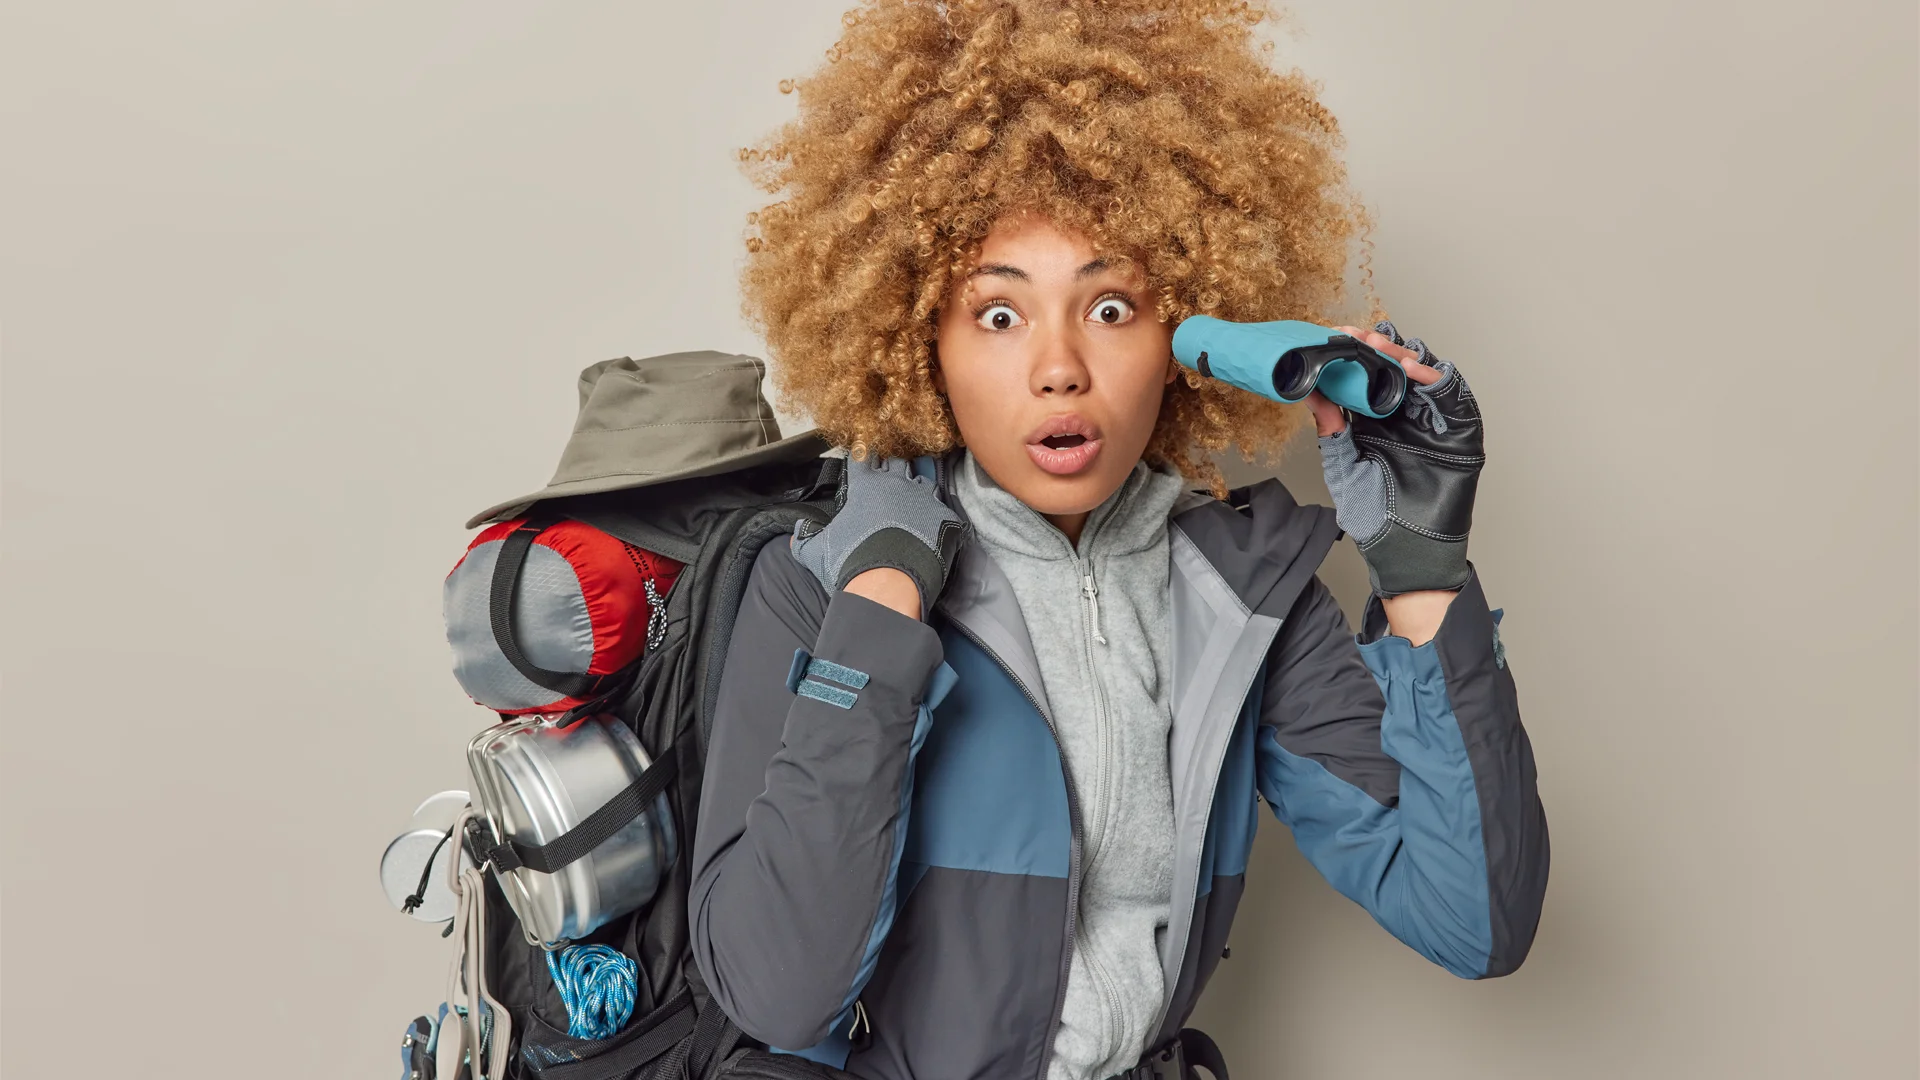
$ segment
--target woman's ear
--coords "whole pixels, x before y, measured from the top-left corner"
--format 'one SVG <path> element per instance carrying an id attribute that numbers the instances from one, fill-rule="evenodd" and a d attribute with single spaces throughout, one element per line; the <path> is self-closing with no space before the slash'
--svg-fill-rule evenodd
<path id="1" fill-rule="evenodd" d="M 1164 382 L 1165 385 L 1172 385 L 1176 379 L 1180 376 L 1181 371 L 1181 367 L 1177 360 L 1170 359 L 1166 376 Z"/>

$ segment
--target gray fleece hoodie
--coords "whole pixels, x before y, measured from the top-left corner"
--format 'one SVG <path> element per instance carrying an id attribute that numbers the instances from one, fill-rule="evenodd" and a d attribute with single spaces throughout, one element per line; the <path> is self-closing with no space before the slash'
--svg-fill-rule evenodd
<path id="1" fill-rule="evenodd" d="M 1165 992 L 1159 945 L 1170 918 L 1174 831 L 1168 756 L 1170 713 L 1169 512 L 1186 485 L 1178 474 L 1138 464 L 1121 487 L 1090 514 L 1077 550 L 1056 527 L 993 481 L 968 452 L 954 475 L 954 492 L 980 544 L 1009 578 L 1038 657 L 1045 694 L 1082 812 L 1085 851 L 1079 913 L 1063 1012 L 1047 1080 L 1102 1080 L 1137 1063 Z"/>

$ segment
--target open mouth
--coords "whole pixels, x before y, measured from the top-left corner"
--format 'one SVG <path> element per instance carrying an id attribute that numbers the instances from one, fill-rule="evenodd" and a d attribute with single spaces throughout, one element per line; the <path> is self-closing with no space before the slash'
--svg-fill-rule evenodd
<path id="1" fill-rule="evenodd" d="M 1028 437 L 1027 446 L 1030 458 L 1044 471 L 1057 476 L 1070 476 L 1086 470 L 1097 459 L 1103 444 L 1099 427 L 1077 415 L 1069 414 L 1049 418 Z"/>

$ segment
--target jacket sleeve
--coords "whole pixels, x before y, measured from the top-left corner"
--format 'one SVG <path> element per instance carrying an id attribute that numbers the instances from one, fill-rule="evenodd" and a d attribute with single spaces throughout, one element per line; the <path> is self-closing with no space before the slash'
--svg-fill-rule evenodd
<path id="1" fill-rule="evenodd" d="M 914 759 L 930 724 L 930 712 L 952 682 L 937 633 L 925 624 L 861 597 L 840 592 L 830 602 L 815 578 L 794 562 L 786 544 L 775 539 L 756 560 L 730 642 L 710 734 L 694 851 L 690 903 L 694 957 L 711 992 L 743 1032 L 779 1048 L 812 1048 L 838 1027 L 869 977 L 894 916 L 896 878 L 906 832 Z"/>
<path id="2" fill-rule="evenodd" d="M 1263 690 L 1258 747 L 1260 791 L 1311 862 L 1338 891 L 1360 904 L 1388 931 L 1432 961 L 1463 978 L 1496 977 L 1517 970 L 1531 946 L 1548 877 L 1549 843 L 1530 744 L 1521 723 L 1514 680 L 1498 638 L 1499 611 L 1488 611 L 1476 569 L 1451 603 L 1435 638 L 1415 648 L 1407 638 L 1388 635 L 1380 600 L 1369 598 L 1361 634 L 1355 635 L 1325 585 L 1316 576 L 1297 601 L 1270 654 Z"/>

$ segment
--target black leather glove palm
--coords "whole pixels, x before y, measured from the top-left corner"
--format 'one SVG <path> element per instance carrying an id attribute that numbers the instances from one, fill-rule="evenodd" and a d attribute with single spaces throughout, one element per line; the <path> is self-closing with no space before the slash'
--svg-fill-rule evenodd
<path id="1" fill-rule="evenodd" d="M 1471 577 L 1466 554 L 1477 480 L 1485 461 L 1482 417 L 1477 403 L 1463 376 L 1452 364 L 1433 355 L 1418 337 L 1403 340 L 1391 322 L 1382 320 L 1373 329 L 1418 354 L 1419 361 L 1442 371 L 1442 379 L 1429 385 L 1410 381 L 1401 407 L 1381 420 L 1350 414 L 1345 431 L 1318 439 L 1326 478 L 1339 525 L 1354 538 L 1367 563 L 1373 592 L 1382 598 L 1418 590 L 1459 588 Z"/>

